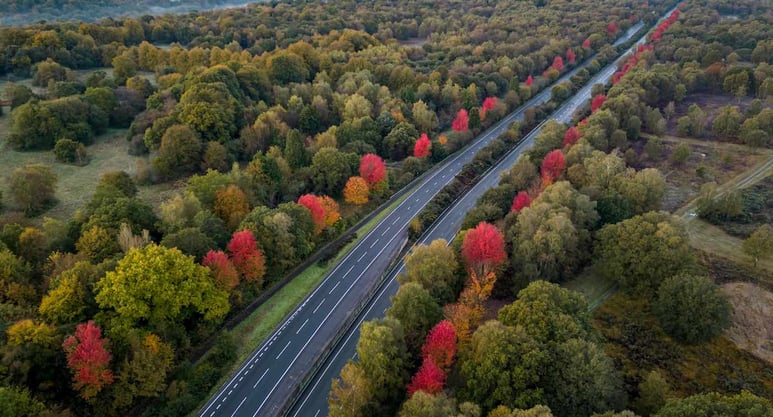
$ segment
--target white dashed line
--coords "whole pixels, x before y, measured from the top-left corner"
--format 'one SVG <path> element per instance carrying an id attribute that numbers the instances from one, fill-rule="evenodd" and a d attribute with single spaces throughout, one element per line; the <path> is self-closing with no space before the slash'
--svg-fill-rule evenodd
<path id="1" fill-rule="evenodd" d="M 333 291 L 337 288 L 340 283 L 340 282 L 339 280 L 329 292 L 329 295 L 332 294 Z"/>
<path id="2" fill-rule="evenodd" d="M 277 361 L 280 357 L 289 346 L 291 343 L 291 341 L 288 341 L 287 345 L 283 348 L 281 352 L 279 353 L 275 359 L 277 359 Z"/>
<path id="3" fill-rule="evenodd" d="M 321 306 L 324 302 L 325 300 L 323 297 L 323 299 L 319 304 L 313 311 L 313 314 L 317 312 L 317 311 Z"/>
<path id="4" fill-rule="evenodd" d="M 300 330 L 306 325 L 309 320 L 310 319 L 306 319 L 302 325 L 300 326 L 296 332 L 296 334 L 299 334 Z"/>
<path id="5" fill-rule="evenodd" d="M 260 382 L 267 373 L 268 371 L 268 369 L 266 369 L 264 373 L 253 386 L 253 389 L 255 389 Z"/>

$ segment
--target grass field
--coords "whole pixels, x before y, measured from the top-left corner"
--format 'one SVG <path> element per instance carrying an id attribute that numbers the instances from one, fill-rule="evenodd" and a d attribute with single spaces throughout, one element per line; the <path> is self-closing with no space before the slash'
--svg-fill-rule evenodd
<path id="1" fill-rule="evenodd" d="M 561 285 L 568 289 L 582 293 L 585 297 L 591 310 L 595 309 L 605 300 L 615 292 L 615 282 L 602 276 L 596 271 L 594 266 L 589 266 L 575 278 Z"/>

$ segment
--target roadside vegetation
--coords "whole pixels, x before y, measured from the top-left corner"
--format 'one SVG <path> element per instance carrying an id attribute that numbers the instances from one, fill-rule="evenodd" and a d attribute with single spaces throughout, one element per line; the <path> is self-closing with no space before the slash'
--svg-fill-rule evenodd
<path id="1" fill-rule="evenodd" d="M 765 415 L 773 413 L 769 338 L 764 336 L 770 329 L 770 273 L 764 268 L 773 248 L 767 203 L 773 100 L 769 25 L 754 2 L 708 1 L 684 3 L 649 35 L 649 41 L 621 63 L 610 86 L 595 86 L 592 99 L 570 126 L 547 122 L 532 147 L 468 213 L 462 230 L 448 247 L 441 241 L 416 249 L 406 261 L 406 271 L 385 318 L 363 324 L 355 361 L 349 361 L 333 384 L 329 396 L 330 416 L 396 415 L 407 417 L 431 415 L 508 416 L 646 416 Z M 719 232 L 739 235 L 729 248 L 711 241 L 718 235 L 693 235 L 691 226 L 709 220 Z M 721 36 L 738 30 L 739 36 Z"/>
<path id="2" fill-rule="evenodd" d="M 3 397 L 23 414 L 126 415 L 183 415 L 195 409 L 240 356 L 234 338 L 219 329 L 320 248 L 335 239 L 390 196 L 591 55 L 597 56 L 572 81 L 585 80 L 618 53 L 610 44 L 637 21 L 649 22 L 671 4 L 652 0 L 644 10 L 607 0 L 549 4 L 474 1 L 461 8 L 453 1 L 432 3 L 378 1 L 366 6 L 356 2 L 259 3 L 240 9 L 172 16 L 112 19 L 93 23 L 38 23 L 29 26 L 0 28 L 0 75 L 4 75 L 2 129 L 0 239 L 0 381 Z M 310 272 L 289 289 L 307 290 L 319 276 Z M 552 95 L 560 100 L 572 95 L 572 83 L 552 87 Z M 273 300 L 284 310 L 294 303 L 289 297 Z M 266 333 L 266 324 L 235 335 Z M 536 110 L 527 113 L 527 126 L 540 118 Z"/>

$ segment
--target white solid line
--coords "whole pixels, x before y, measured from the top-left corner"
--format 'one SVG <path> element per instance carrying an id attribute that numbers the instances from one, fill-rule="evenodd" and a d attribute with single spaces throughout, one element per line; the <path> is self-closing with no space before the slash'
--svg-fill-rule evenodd
<path id="1" fill-rule="evenodd" d="M 333 288 L 329 291 L 329 295 L 332 294 L 332 293 L 337 287 L 340 283 L 340 281 L 337 281 Z"/>
<path id="2" fill-rule="evenodd" d="M 321 306 L 324 303 L 325 299 L 324 297 L 323 299 L 319 304 L 313 311 L 313 313 L 314 315 Z"/>
<path id="3" fill-rule="evenodd" d="M 252 417 L 256 417 L 265 404 L 297 360 L 322 327 L 333 312 L 357 283 L 362 276 L 368 271 L 370 267 L 398 235 L 396 233 L 383 247 L 350 285 L 342 296 L 338 300 L 334 306 L 330 310 L 326 316 L 301 348 L 280 377 L 276 382 L 270 391 L 266 394 L 264 399 L 256 410 Z"/>
<path id="4" fill-rule="evenodd" d="M 304 327 L 309 320 L 308 317 L 304 322 L 298 329 L 296 332 L 296 334 L 299 334 L 300 330 Z"/>
<path id="5" fill-rule="evenodd" d="M 289 346 L 291 343 L 291 341 L 288 341 L 287 345 L 282 349 L 275 359 L 277 359 L 278 361 L 279 358 Z"/>
<path id="6" fill-rule="evenodd" d="M 255 384 L 253 385 L 253 389 L 255 389 L 258 384 L 265 376 L 269 370 L 270 369 L 266 369 L 265 371 Z"/>
<path id="7" fill-rule="evenodd" d="M 243 404 L 246 400 L 248 398 L 245 396 L 244 398 L 237 407 L 231 415 L 231 417 L 234 417 L 238 411 L 239 409 Z"/>

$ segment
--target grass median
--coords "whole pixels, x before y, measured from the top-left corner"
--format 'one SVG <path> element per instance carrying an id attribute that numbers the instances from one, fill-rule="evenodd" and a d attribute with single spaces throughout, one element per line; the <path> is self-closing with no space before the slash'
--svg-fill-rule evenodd
<path id="1" fill-rule="evenodd" d="M 249 316 L 229 332 L 235 340 L 240 341 L 237 348 L 237 359 L 234 363 L 232 369 L 213 387 L 212 392 L 216 392 L 231 375 L 263 341 L 270 336 L 273 331 L 311 292 L 335 266 L 339 262 L 385 217 L 401 203 L 406 199 L 410 191 L 386 208 L 357 231 L 357 237 L 341 249 L 336 257 L 323 264 L 317 263 L 307 268 L 259 307 Z"/>

